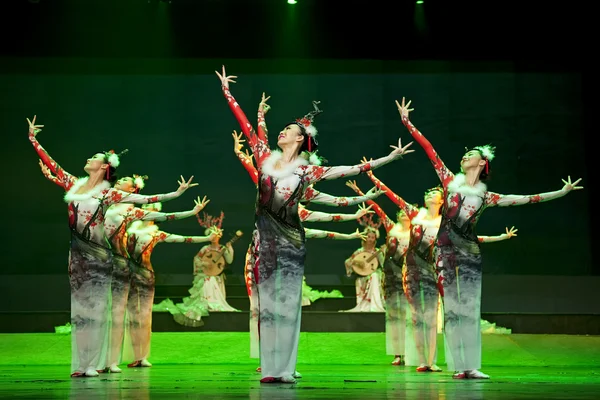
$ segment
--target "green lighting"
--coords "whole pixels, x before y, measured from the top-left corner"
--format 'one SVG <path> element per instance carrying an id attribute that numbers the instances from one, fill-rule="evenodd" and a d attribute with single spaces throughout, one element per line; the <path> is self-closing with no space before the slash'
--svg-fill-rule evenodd
<path id="1" fill-rule="evenodd" d="M 297 0 L 287 0 L 288 5 L 289 4 L 293 4 L 291 5 L 296 4 L 297 4 Z"/>
<path id="2" fill-rule="evenodd" d="M 417 4 L 422 4 L 425 2 L 422 0 L 417 0 L 416 3 Z"/>

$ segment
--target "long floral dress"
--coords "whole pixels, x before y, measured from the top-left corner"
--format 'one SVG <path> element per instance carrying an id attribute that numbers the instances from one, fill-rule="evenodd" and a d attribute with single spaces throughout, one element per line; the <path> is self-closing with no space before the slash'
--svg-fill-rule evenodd
<path id="1" fill-rule="evenodd" d="M 86 372 L 104 368 L 107 360 L 108 343 L 106 339 L 110 320 L 109 304 L 111 299 L 112 265 L 112 253 L 106 244 L 103 224 L 106 211 L 111 205 L 123 202 L 143 204 L 169 200 L 179 196 L 181 192 L 173 192 L 168 194 L 147 196 L 125 192 L 111 188 L 109 181 L 104 181 L 85 193 L 77 193 L 88 182 L 88 177 L 78 178 L 64 170 L 47 152 L 37 140 L 34 134 L 30 133 L 29 139 L 44 165 L 49 168 L 66 192 L 64 198 L 68 206 L 69 227 L 71 231 L 71 240 L 68 267 L 71 295 L 71 322 L 72 332 L 71 337 L 72 351 L 71 370 L 72 376 L 83 376 Z"/>
<path id="2" fill-rule="evenodd" d="M 326 167 L 309 165 L 307 161 L 300 157 L 293 163 L 281 169 L 275 169 L 275 164 L 282 155 L 269 150 L 266 125 L 263 112 L 258 112 L 258 135 L 254 130 L 227 87 L 223 86 L 223 92 L 247 140 L 256 161 L 258 173 L 258 192 L 255 215 L 255 228 L 252 238 L 253 269 L 258 292 L 261 375 L 265 377 L 292 379 L 296 366 L 302 303 L 302 282 L 304 273 L 305 247 L 305 233 L 299 217 L 298 206 L 306 189 L 312 184 L 321 180 L 341 178 L 358 174 L 391 162 L 395 157 L 390 155 L 368 163 L 352 166 Z"/>
<path id="3" fill-rule="evenodd" d="M 107 366 L 121 363 L 121 358 L 127 303 L 132 282 L 136 282 L 137 271 L 131 269 L 131 264 L 127 250 L 127 228 L 133 221 L 151 221 L 160 222 L 187 218 L 196 214 L 195 210 L 181 212 L 165 213 L 145 210 L 129 203 L 119 203 L 108 208 L 104 221 L 104 229 L 107 246 L 111 249 L 113 264 L 111 291 L 111 320 L 109 352 Z"/>
<path id="4" fill-rule="evenodd" d="M 386 245 L 383 264 L 384 279 L 383 288 L 384 286 L 386 333 L 386 355 L 404 356 L 406 352 L 406 332 L 409 330 L 407 326 L 407 299 L 404 291 L 403 278 L 403 271 L 405 264 L 405 260 L 410 241 L 410 229 L 406 229 L 400 224 L 393 221 L 377 203 L 371 200 L 367 202 L 379 217 L 386 232 Z M 356 193 L 362 194 L 359 188 Z"/>
<path id="5" fill-rule="evenodd" d="M 407 215 L 411 222 L 410 239 L 402 275 L 404 291 L 409 305 L 414 341 L 410 340 L 407 342 L 406 365 L 423 365 L 432 366 L 437 362 L 437 331 L 439 296 L 434 258 L 434 247 L 439 228 L 441 217 L 427 219 L 428 209 L 417 207 L 407 202 L 395 193 L 369 171 L 368 176 L 378 188 L 384 190 L 386 195 Z"/>
<path id="6" fill-rule="evenodd" d="M 320 216 L 326 216 L 328 220 L 340 221 L 344 219 L 341 214 L 329 214 L 311 211 L 305 208 L 302 204 L 314 203 L 337 207 L 353 206 L 370 200 L 371 196 L 363 194 L 349 197 L 341 196 L 334 196 L 315 189 L 313 185 L 309 185 L 303 193 L 302 200 L 298 207 L 299 218 L 303 222 L 307 221 L 326 220 Z M 253 251 L 254 238 L 248 248 L 245 258 L 245 280 L 250 303 L 250 317 L 249 321 L 250 343 L 250 358 L 260 358 L 258 326 L 259 308 L 258 292 L 253 268 L 255 263 L 256 257 Z M 338 290 L 327 292 L 314 290 L 308 286 L 303 277 L 303 295 L 302 306 L 308 305 L 318 297 L 344 297 Z M 258 187 L 258 171 L 251 159 L 239 150 L 236 155 L 248 173 L 253 183 Z M 306 238 L 332 238 L 336 236 L 333 232 L 305 229 Z"/>
<path id="7" fill-rule="evenodd" d="M 569 193 L 565 189 L 534 195 L 504 195 L 488 191 L 484 182 L 478 182 L 475 186 L 467 185 L 464 173 L 454 174 L 444 164 L 431 144 L 411 122 L 408 117 L 403 116 L 402 121 L 415 139 L 423 148 L 432 163 L 444 189 L 444 202 L 442 210 L 442 218 L 436 241 L 435 257 L 438 286 L 443 299 L 445 344 L 445 355 L 449 370 L 462 371 L 477 370 L 481 368 L 481 303 L 482 259 L 479 240 L 476 233 L 477 222 L 486 208 L 496 206 L 506 207 L 543 202 L 561 197 Z"/>
<path id="8" fill-rule="evenodd" d="M 128 331 L 130 339 L 126 341 L 124 348 L 124 357 L 132 358 L 136 361 L 144 360 L 149 356 L 151 341 L 152 313 L 155 290 L 155 278 L 151 258 L 153 251 L 158 243 L 201 243 L 210 241 L 210 237 L 196 236 L 184 236 L 170 233 L 160 230 L 158 226 L 149 221 L 134 221 L 127 230 L 127 250 L 130 257 L 130 267 L 132 271 L 131 284 L 127 301 L 127 314 L 126 318 Z"/>

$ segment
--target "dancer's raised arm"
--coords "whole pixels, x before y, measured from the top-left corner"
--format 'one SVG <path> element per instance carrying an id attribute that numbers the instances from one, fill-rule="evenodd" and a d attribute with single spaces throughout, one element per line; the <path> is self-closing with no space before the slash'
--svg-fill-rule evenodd
<path id="1" fill-rule="evenodd" d="M 308 202 L 333 206 L 351 206 L 363 203 L 377 198 L 384 192 L 375 187 L 371 188 L 367 193 L 359 196 L 346 197 L 342 196 L 333 196 L 315 189 L 312 185 L 307 187 L 302 198 L 302 202 Z"/>
<path id="2" fill-rule="evenodd" d="M 361 207 L 359 204 L 359 208 L 357 212 L 353 214 L 327 213 L 323 212 L 309 210 L 303 207 L 301 209 L 299 206 L 299 211 L 300 217 L 303 222 L 340 222 L 347 221 L 356 220 L 369 213 L 372 213 L 371 206 L 365 207 Z"/>
<path id="3" fill-rule="evenodd" d="M 194 199 L 195 206 L 192 210 L 180 212 L 165 213 L 157 211 L 151 211 L 136 207 L 134 211 L 135 215 L 135 220 L 161 222 L 166 221 L 177 220 L 187 218 L 198 214 L 211 201 L 206 199 L 206 196 L 201 200 L 199 196 L 195 201 Z"/>
<path id="4" fill-rule="evenodd" d="M 498 206 L 503 207 L 514 206 L 537 203 L 553 200 L 564 196 L 574 190 L 578 190 L 583 189 L 583 186 L 577 186 L 582 179 L 580 178 L 573 182 L 572 183 L 570 176 L 566 180 L 562 180 L 564 184 L 562 189 L 555 191 L 532 195 L 504 195 L 492 192 L 487 192 L 485 200 L 487 206 Z"/>
<path id="5" fill-rule="evenodd" d="M 406 104 L 403 96 L 401 105 L 397 100 L 396 102 L 403 124 L 405 125 L 415 140 L 422 146 L 431 162 L 444 188 L 453 180 L 454 175 L 444 164 L 431 144 L 417 128 L 413 125 L 409 119 L 409 113 L 414 110 L 409 108 L 411 101 Z"/>
<path id="6" fill-rule="evenodd" d="M 414 152 L 414 150 L 407 149 L 412 145 L 412 142 L 403 147 L 399 138 L 398 146 L 390 145 L 394 149 L 389 155 L 364 163 L 351 166 L 338 166 L 328 167 L 313 165 L 302 166 L 302 167 L 309 182 L 315 182 L 323 180 L 328 180 L 335 179 L 357 175 L 380 167 L 402 157 L 402 155 Z"/>
<path id="7" fill-rule="evenodd" d="M 62 184 L 62 186 L 67 190 L 71 187 L 76 180 L 76 177 L 64 170 L 48 153 L 41 145 L 38 141 L 36 136 L 45 125 L 36 125 L 36 116 L 34 116 L 32 120 L 27 119 L 29 127 L 29 139 L 41 160 L 44 165 L 49 168 L 52 173 Z"/>
<path id="8" fill-rule="evenodd" d="M 346 240 L 350 240 L 355 239 L 366 240 L 366 235 L 358 230 L 350 234 L 341 233 L 337 232 L 321 230 L 305 228 L 306 238 L 319 238 L 323 239 Z"/>
<path id="9" fill-rule="evenodd" d="M 376 177 L 372 171 L 368 171 L 367 175 L 376 186 L 378 188 L 384 191 L 387 197 L 406 213 L 407 216 L 412 220 L 419 212 L 419 208 L 407 202 L 402 198 L 395 193 L 381 181 Z M 367 162 L 366 158 L 363 158 L 363 162 Z"/>
<path id="10" fill-rule="evenodd" d="M 59 186 L 66 190 L 69 188 L 65 187 L 65 183 L 63 182 L 55 176 L 54 176 L 50 170 L 42 161 L 43 160 L 39 160 L 39 164 L 43 175 L 49 180 Z"/>
<path id="11" fill-rule="evenodd" d="M 242 133 L 239 134 L 234 130 L 232 134 L 234 141 L 234 153 L 240 161 L 250 176 L 254 184 L 257 185 L 258 183 L 258 172 L 256 168 L 253 163 L 252 159 L 253 155 L 249 154 L 247 149 L 243 153 L 243 144 L 242 144 L 245 140 L 242 139 Z"/>
<path id="12" fill-rule="evenodd" d="M 185 236 L 173 234 L 167 232 L 161 231 L 158 234 L 158 242 L 173 243 L 199 243 L 210 242 L 215 234 L 213 232 L 208 236 Z"/>
<path id="13" fill-rule="evenodd" d="M 515 236 L 517 236 L 517 233 L 518 229 L 515 229 L 514 226 L 509 229 L 510 228 L 506 227 L 506 233 L 501 234 L 496 236 L 479 236 L 477 237 L 479 242 L 482 243 L 489 243 L 501 241 L 509 239 Z"/>
<path id="14" fill-rule="evenodd" d="M 221 82 L 222 90 L 230 108 L 238 122 L 242 131 L 246 137 L 249 145 L 257 163 L 258 167 L 260 167 L 264 159 L 271 153 L 266 138 L 266 124 L 264 121 L 264 106 L 266 99 L 259 104 L 259 123 L 263 123 L 261 130 L 258 135 L 248 120 L 245 114 L 229 90 L 229 83 L 236 83 L 233 79 L 237 76 L 227 76 L 223 65 L 222 74 L 215 71 Z"/>
<path id="15" fill-rule="evenodd" d="M 384 227 L 387 233 L 394 227 L 395 223 L 392 219 L 390 219 L 380 206 L 372 200 L 367 201 L 367 203 L 373 210 L 378 216 Z M 347 181 L 345 185 L 349 187 L 353 190 L 359 195 L 363 195 L 361 189 L 357 186 L 356 181 Z"/>
<path id="16" fill-rule="evenodd" d="M 127 192 L 113 188 L 110 188 L 103 199 L 103 204 L 107 206 L 118 203 L 124 203 L 145 204 L 168 201 L 180 197 L 188 188 L 199 185 L 196 183 L 191 183 L 193 176 L 187 181 L 180 175 L 179 187 L 176 191 L 165 194 L 151 195 L 143 195 L 136 193 Z"/>

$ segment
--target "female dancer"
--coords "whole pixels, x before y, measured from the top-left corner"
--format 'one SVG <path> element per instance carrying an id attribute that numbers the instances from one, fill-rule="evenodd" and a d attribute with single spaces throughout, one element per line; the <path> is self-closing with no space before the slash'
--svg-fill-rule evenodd
<path id="1" fill-rule="evenodd" d="M 489 146 L 478 146 L 468 151 L 461 159 L 461 173 L 454 175 L 441 160 L 429 141 L 414 126 L 409 120 L 410 100 L 406 105 L 403 97 L 402 104 L 395 101 L 403 123 L 423 148 L 431 161 L 439 177 L 444 189 L 444 205 L 442 211 L 442 219 L 438 234 L 435 253 L 436 267 L 441 294 L 443 297 L 446 356 L 448 367 L 456 371 L 452 378 L 459 379 L 489 379 L 489 376 L 479 371 L 481 364 L 480 302 L 481 296 L 482 260 L 475 228 L 482 213 L 487 207 L 498 206 L 512 206 L 549 201 L 563 196 L 573 190 L 583 189 L 578 184 L 581 178 L 572 183 L 569 177 L 561 190 L 534 195 L 503 195 L 487 191 L 487 186 L 482 182 L 487 179 L 491 170 L 490 164 L 494 157 L 494 149 Z"/>
<path id="2" fill-rule="evenodd" d="M 312 123 L 314 116 L 322 112 L 315 106 L 315 110 L 303 118 L 289 124 L 278 134 L 278 142 L 281 152 L 271 152 L 268 145 L 266 124 L 264 118 L 264 105 L 268 99 L 263 95 L 258 111 L 258 135 L 253 129 L 229 90 L 229 84 L 234 77 L 226 76 L 224 66 L 222 76 L 218 72 L 224 94 L 248 141 L 257 164 L 259 175 L 259 192 L 257 197 L 255 230 L 253 234 L 253 251 L 256 255 L 254 270 L 258 288 L 260 312 L 259 317 L 262 382 L 295 382 L 293 375 L 296 365 L 301 313 L 301 295 L 305 253 L 305 235 L 298 214 L 298 205 L 307 186 L 317 181 L 355 175 L 384 165 L 412 151 L 400 144 L 389 155 L 367 164 L 338 167 L 323 167 L 310 164 L 298 155 L 306 150 L 312 152 L 317 150 L 317 143 L 314 137 L 316 130 Z"/>
<path id="3" fill-rule="evenodd" d="M 139 220 L 165 221 L 185 218 L 196 214 L 204 208 L 209 201 L 205 197 L 201 203 L 199 198 L 196 202 L 196 206 L 192 211 L 171 213 L 163 213 L 145 210 L 126 203 L 111 205 L 106 212 L 104 226 L 107 243 L 112 251 L 113 273 L 111 285 L 111 329 L 107 367 L 99 370 L 103 372 L 120 373 L 122 369 L 118 367 L 120 360 L 123 340 L 125 313 L 131 282 L 131 276 L 129 256 L 126 249 L 126 240 L 125 227 L 134 221 Z M 135 175 L 131 177 L 121 178 L 115 183 L 114 188 L 128 193 L 137 193 L 144 187 L 144 182 L 141 177 Z M 40 166 L 45 177 L 58 185 L 63 185 L 40 160 Z"/>
<path id="4" fill-rule="evenodd" d="M 35 116 L 32 121 L 27 119 L 29 126 L 29 139 L 41 160 L 51 171 L 67 192 L 65 197 L 69 210 L 69 226 L 71 230 L 71 242 L 69 260 L 69 273 L 71 293 L 72 359 L 72 377 L 91 377 L 98 376 L 97 368 L 105 366 L 104 342 L 108 320 L 108 306 L 110 298 L 112 255 L 105 242 L 102 222 L 107 208 L 111 205 L 124 201 L 135 203 L 146 203 L 176 198 L 194 184 L 182 180 L 178 190 L 169 194 L 146 196 L 124 192 L 110 187 L 116 180 L 116 170 L 119 165 L 119 155 L 112 152 L 98 153 L 88 159 L 84 169 L 89 176 L 79 179 L 62 169 L 49 155 L 39 143 L 36 136 L 44 125 L 35 125 Z"/>
<path id="5" fill-rule="evenodd" d="M 191 211 L 169 213 L 151 212 L 124 202 L 110 206 L 106 212 L 104 223 L 104 232 L 107 245 L 112 251 L 112 263 L 113 267 L 111 289 L 111 321 L 108 362 L 106 370 L 112 373 L 121 373 L 119 366 L 123 341 L 126 308 L 131 284 L 130 262 L 126 247 L 126 229 L 132 222 L 150 220 L 158 222 L 182 219 L 198 214 L 209 202 L 205 196 L 203 200 L 195 199 L 195 206 Z M 139 194 L 145 183 L 143 177 L 135 175 L 131 177 L 125 177 L 120 179 L 115 183 L 114 188 L 129 193 Z"/>
<path id="6" fill-rule="evenodd" d="M 258 319 L 259 310 L 258 303 L 258 294 L 253 269 L 255 256 L 252 252 L 252 244 L 250 244 L 246 253 L 245 264 L 246 285 L 250 301 L 250 358 L 259 358 Z M 347 206 L 356 204 L 379 196 L 382 192 L 375 188 L 371 189 L 366 195 L 348 198 L 344 197 L 335 197 L 317 190 L 311 186 L 310 190 L 306 190 L 302 201 L 308 201 L 335 206 Z M 333 221 L 341 221 L 357 219 L 370 212 L 369 207 L 360 209 L 356 214 L 333 214 L 310 211 L 300 204 L 298 206 L 299 216 L 302 222 Z M 232 135 L 234 139 L 234 152 L 250 176 L 258 189 L 258 171 L 253 163 L 251 154 L 242 151 L 244 139 L 234 131 Z M 339 240 L 365 239 L 364 234 L 358 231 L 349 234 L 304 228 L 306 238 L 323 238 Z M 317 298 L 334 295 L 335 291 L 327 293 L 313 290 L 305 283 L 305 279 L 303 276 L 302 297 L 302 306 L 308 305 Z M 300 374 L 295 370 L 293 378 L 301 378 Z M 264 109 L 266 113 L 270 107 L 265 104 Z M 260 367 L 256 370 L 260 372 Z"/>
<path id="7" fill-rule="evenodd" d="M 150 349 L 152 318 L 152 308 L 154 300 L 155 285 L 154 273 L 151 259 L 152 252 L 158 243 L 199 243 L 210 242 L 216 233 L 212 233 L 208 236 L 184 236 L 168 233 L 159 229 L 154 220 L 139 220 L 133 222 L 127 230 L 127 251 L 130 257 L 132 272 L 131 288 L 128 296 L 127 309 L 134 361 L 127 367 L 151 367 L 152 365 L 147 359 L 149 355 Z M 162 208 L 161 202 L 142 206 L 146 212 L 160 212 Z"/>
<path id="8" fill-rule="evenodd" d="M 405 348 L 417 350 L 415 355 L 407 351 L 406 365 L 417 365 L 417 372 L 442 372 L 441 368 L 436 365 L 437 357 L 437 328 L 439 305 L 439 294 L 435 272 L 434 251 L 434 246 L 441 220 L 441 209 L 443 202 L 443 191 L 441 187 L 435 187 L 426 191 L 424 197 L 425 208 L 420 208 L 408 203 L 389 188 L 370 171 L 366 173 L 376 186 L 384 191 L 389 198 L 409 217 L 411 226 L 410 235 L 410 240 L 405 259 L 405 264 L 402 271 L 404 291 L 410 308 L 414 341 L 414 346 L 409 345 Z M 510 235 L 507 227 L 507 234 L 491 237 L 478 236 L 480 243 L 504 240 L 513 236 L 516 232 L 513 226 Z"/>
<path id="9" fill-rule="evenodd" d="M 396 222 L 389 218 L 380 206 L 373 201 L 366 203 L 372 205 L 387 234 L 383 265 L 384 277 L 384 290 L 386 321 L 386 354 L 395 356 L 391 365 L 405 365 L 406 330 L 406 319 L 407 303 L 403 285 L 403 270 L 406 254 L 410 241 L 410 231 L 411 227 L 410 218 L 404 210 L 400 209 L 396 216 Z M 346 184 L 358 194 L 362 193 L 355 181 L 350 181 Z"/>

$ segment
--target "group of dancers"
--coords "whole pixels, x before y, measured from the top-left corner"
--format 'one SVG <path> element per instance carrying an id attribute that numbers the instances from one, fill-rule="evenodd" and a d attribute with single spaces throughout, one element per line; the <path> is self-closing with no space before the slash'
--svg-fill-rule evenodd
<path id="1" fill-rule="evenodd" d="M 38 142 L 37 137 L 43 125 L 37 125 L 35 116 L 29 123 L 29 138 L 40 159 L 41 170 L 47 178 L 65 190 L 64 200 L 68 205 L 68 217 L 71 239 L 68 266 L 71 295 L 71 322 L 72 352 L 71 377 L 94 377 L 103 372 L 119 373 L 124 353 L 132 358 L 127 367 L 150 367 L 151 363 L 147 360 L 150 349 L 152 310 L 154 299 L 154 274 L 151 262 L 152 253 L 157 243 L 194 243 L 209 242 L 222 234 L 217 228 L 210 229 L 206 236 L 181 236 L 160 230 L 156 223 L 190 217 L 198 214 L 209 202 L 206 198 L 194 200 L 195 206 L 190 211 L 165 213 L 161 212 L 162 202 L 177 198 L 196 183 L 181 177 L 177 190 L 169 193 L 149 196 L 140 194 L 148 177 L 136 175 L 117 179 L 117 171 L 123 154 L 110 151 L 97 153 L 86 161 L 84 169 L 88 176 L 79 178 L 63 169 Z"/>
<path id="2" fill-rule="evenodd" d="M 305 229 L 302 222 L 321 219 L 340 220 L 335 214 L 328 216 L 305 208 L 309 202 L 340 206 L 368 203 L 352 217 L 363 218 L 373 210 L 379 215 L 387 233 L 386 244 L 377 256 L 382 264 L 388 353 L 395 355 L 394 364 L 404 364 L 405 328 L 402 324 L 407 303 L 412 316 L 418 372 L 437 372 L 435 344 L 438 297 L 442 298 L 447 365 L 456 379 L 488 379 L 481 371 L 480 305 L 482 268 L 479 242 L 502 240 L 514 235 L 514 228 L 497 237 L 478 237 L 475 232 L 478 220 L 486 207 L 519 205 L 554 200 L 582 187 L 568 178 L 561 190 L 534 195 L 503 195 L 488 191 L 484 182 L 490 175 L 494 149 L 488 145 L 470 148 L 462 158 L 460 173 L 454 174 L 443 163 L 430 143 L 410 121 L 410 102 L 396 102 L 402 122 L 430 159 L 442 184 L 425 192 L 425 208 L 411 205 L 395 194 L 373 175 L 373 170 L 393 162 L 414 151 L 399 141 L 388 155 L 349 166 L 323 166 L 319 156 L 314 118 L 322 112 L 314 101 L 314 110 L 286 125 L 277 135 L 278 150 L 270 150 L 265 116 L 270 108 L 264 93 L 258 107 L 256 131 L 232 95 L 229 87 L 236 77 L 227 75 L 223 66 L 222 73 L 217 72 L 225 98 L 240 127 L 252 154 L 242 151 L 242 138 L 234 132 L 234 150 L 257 187 L 254 230 L 246 256 L 246 282 L 250 299 L 251 356 L 260 358 L 261 383 L 294 383 L 301 376 L 296 369 L 301 316 L 306 238 L 360 239 L 373 251 L 378 234 L 375 228 L 349 234 Z M 117 372 L 126 347 L 132 347 L 131 367 L 151 366 L 147 359 L 150 345 L 151 315 L 154 292 L 154 275 L 150 259 L 154 246 L 159 242 L 182 243 L 213 242 L 220 253 L 229 260 L 233 256 L 231 248 L 223 250 L 215 239 L 224 234 L 217 225 L 207 227 L 206 236 L 185 237 L 164 232 L 154 223 L 198 215 L 210 200 L 198 198 L 192 211 L 161 213 L 160 203 L 179 197 L 196 183 L 181 177 L 178 190 L 166 194 L 141 195 L 145 177 L 137 176 L 115 179 L 122 153 L 101 152 L 88 159 L 84 169 L 88 176 L 80 179 L 64 171 L 38 142 L 37 135 L 44 125 L 35 125 L 35 118 L 29 122 L 29 138 L 39 156 L 47 177 L 65 190 L 65 201 L 68 205 L 71 234 L 69 273 L 71 292 L 72 354 L 72 376 L 95 376 L 104 371 Z M 319 181 L 351 177 L 366 172 L 376 186 L 364 195 L 353 181 L 347 184 L 357 192 L 357 197 L 334 197 L 317 191 L 313 185 Z M 373 199 L 385 192 L 400 208 L 395 222 L 386 216 Z"/>

